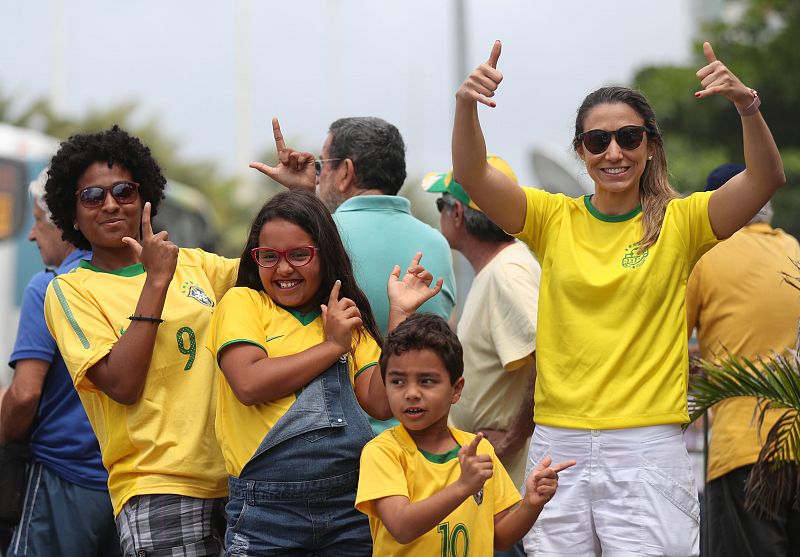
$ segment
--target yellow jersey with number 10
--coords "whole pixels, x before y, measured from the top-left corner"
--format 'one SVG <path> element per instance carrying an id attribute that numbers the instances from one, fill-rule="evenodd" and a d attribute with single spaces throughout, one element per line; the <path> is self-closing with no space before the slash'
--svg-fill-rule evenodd
<path id="1" fill-rule="evenodd" d="M 454 428 L 449 429 L 458 447 L 443 455 L 434 455 L 420 450 L 401 424 L 383 432 L 367 444 L 362 451 L 358 490 L 355 505 L 358 510 L 368 515 L 373 542 L 373 555 L 377 557 L 455 556 L 459 557 L 492 555 L 494 547 L 494 525 L 495 515 L 512 507 L 522 498 L 487 440 L 478 443 L 477 454 L 490 454 L 493 462 L 493 474 L 478 492 L 464 501 L 434 528 L 408 544 L 400 544 L 393 537 L 376 512 L 375 501 L 390 496 L 404 496 L 412 503 L 422 502 L 460 478 L 461 470 L 457 454 L 459 448 L 472 442 L 474 435 Z"/>

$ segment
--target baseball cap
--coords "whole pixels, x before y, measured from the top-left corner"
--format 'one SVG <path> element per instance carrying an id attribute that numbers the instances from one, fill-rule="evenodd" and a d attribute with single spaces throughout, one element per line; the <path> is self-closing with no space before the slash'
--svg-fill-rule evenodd
<path id="1" fill-rule="evenodd" d="M 710 172 L 707 178 L 707 182 L 705 187 L 705 191 L 712 191 L 717 189 L 720 187 L 734 176 L 744 171 L 746 167 L 739 163 L 727 163 L 719 166 Z"/>
<path id="2" fill-rule="evenodd" d="M 424 177 L 420 186 L 424 190 L 430 193 L 448 193 L 454 197 L 463 204 L 480 211 L 480 208 L 471 200 L 466 192 L 460 184 L 452 178 L 452 169 L 447 172 L 435 172 L 429 173 Z M 514 172 L 505 160 L 498 156 L 493 154 L 487 154 L 487 160 L 489 163 L 518 184 L 518 180 Z"/>

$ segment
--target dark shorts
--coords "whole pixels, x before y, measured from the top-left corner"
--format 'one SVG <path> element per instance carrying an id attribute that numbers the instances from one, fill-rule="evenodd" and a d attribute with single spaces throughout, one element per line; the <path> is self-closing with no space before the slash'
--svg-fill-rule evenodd
<path id="1" fill-rule="evenodd" d="M 108 492 L 85 488 L 63 479 L 39 463 L 35 463 L 30 466 L 22 517 L 16 528 L 8 550 L 7 557 L 35 556 L 47 557 L 54 556 L 103 557 L 120 555 L 120 551 L 111 502 Z"/>
<path id="2" fill-rule="evenodd" d="M 769 520 L 746 511 L 744 507 L 745 482 L 753 466 L 745 466 L 736 469 L 708 483 L 706 487 L 708 506 L 707 513 L 709 557 L 800 557 L 800 512 L 791 509 L 795 492 L 786 493 L 777 519 Z"/>

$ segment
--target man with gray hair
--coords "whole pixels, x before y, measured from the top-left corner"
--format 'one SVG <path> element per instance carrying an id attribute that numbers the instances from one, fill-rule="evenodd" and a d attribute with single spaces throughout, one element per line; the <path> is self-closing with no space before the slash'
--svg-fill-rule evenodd
<path id="1" fill-rule="evenodd" d="M 791 262 L 800 260 L 800 246 L 796 239 L 782 231 L 771 227 L 772 209 L 768 203 L 746 226 L 705 254 L 692 270 L 687 287 L 687 319 L 689 336 L 696 327 L 700 353 L 704 358 L 712 361 L 725 358 L 728 352 L 754 361 L 759 357 L 769 359 L 774 352 L 791 358 L 800 316 L 800 296 L 795 289 L 783 283 L 781 272 L 791 273 L 795 270 Z M 712 435 L 709 450 L 706 492 L 708 505 L 706 511 L 710 556 L 736 556 L 783 557 L 796 554 L 800 544 L 800 512 L 791 508 L 798 486 L 793 486 L 784 493 L 778 516 L 768 519 L 746 510 L 744 503 L 745 483 L 769 431 L 781 414 L 781 410 L 769 410 L 760 431 L 755 420 L 756 398 L 736 397 L 721 402 L 713 407 Z M 715 190 L 746 168 L 740 164 L 724 164 L 708 175 L 706 190 Z M 786 464 L 794 468 L 796 478 L 797 464 Z"/>
<path id="2" fill-rule="evenodd" d="M 424 253 L 422 262 L 435 278 L 441 277 L 445 280 L 440 294 L 423 304 L 419 311 L 433 313 L 447 320 L 455 304 L 456 290 L 450 248 L 441 233 L 412 215 L 409 200 L 397 195 L 406 178 L 405 147 L 401 134 L 394 125 L 376 117 L 351 117 L 337 120 L 331 124 L 319 160 L 309 153 L 296 151 L 286 147 L 278 120 L 273 118 L 273 128 L 279 162 L 273 167 L 258 162 L 249 165 L 286 187 L 315 190 L 332 213 L 353 266 L 358 283 L 367 296 L 382 334 L 386 333 L 388 321 L 388 300 L 386 290 L 386 278 L 396 264 L 406 264 L 418 252 Z M 393 419 L 385 422 L 370 420 L 376 433 L 398 423 Z"/>
<path id="3" fill-rule="evenodd" d="M 46 169 L 30 185 L 34 223 L 28 237 L 37 244 L 46 270 L 35 275 L 25 289 L 21 307 L 18 333 L 9 364 L 16 371 L 0 408 L 0 444 L 27 439 L 30 459 L 27 485 L 21 519 L 16 527 L 6 557 L 29 555 L 61 555 L 99 557 L 119 555 L 120 551 L 111 503 L 107 488 L 107 473 L 102 463 L 98 443 L 56 344 L 44 323 L 44 298 L 48 284 L 56 275 L 71 271 L 81 260 L 91 256 L 62 239 L 62 231 L 53 224 L 43 197 L 47 174 Z"/>

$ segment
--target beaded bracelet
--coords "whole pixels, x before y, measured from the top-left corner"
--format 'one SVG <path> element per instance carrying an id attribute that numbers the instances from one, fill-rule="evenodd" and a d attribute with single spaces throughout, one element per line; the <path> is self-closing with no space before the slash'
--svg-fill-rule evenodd
<path id="1" fill-rule="evenodd" d="M 146 322 L 159 324 L 164 323 L 164 320 L 160 318 L 137 315 L 132 315 L 127 318 L 131 321 L 142 321 Z"/>
<path id="2" fill-rule="evenodd" d="M 736 107 L 738 112 L 741 116 L 750 116 L 756 113 L 760 107 L 761 101 L 760 97 L 755 89 L 750 89 L 753 96 L 753 100 L 751 104 L 741 110 L 737 105 Z"/>

